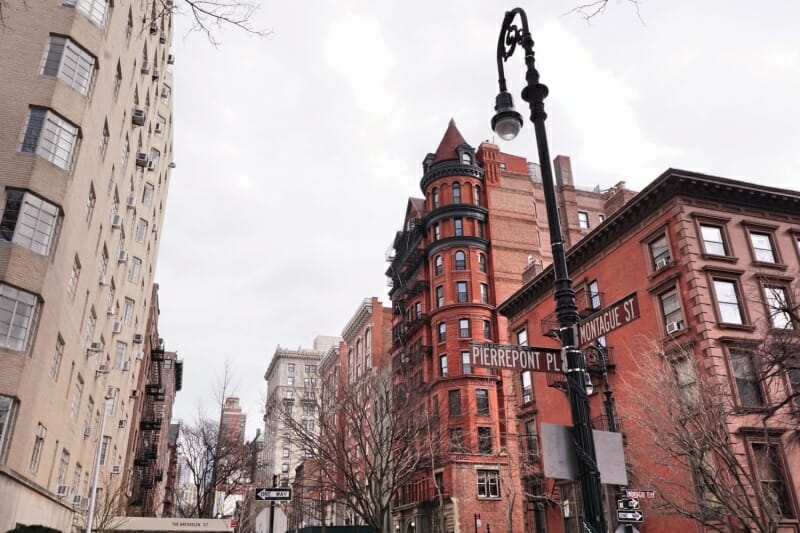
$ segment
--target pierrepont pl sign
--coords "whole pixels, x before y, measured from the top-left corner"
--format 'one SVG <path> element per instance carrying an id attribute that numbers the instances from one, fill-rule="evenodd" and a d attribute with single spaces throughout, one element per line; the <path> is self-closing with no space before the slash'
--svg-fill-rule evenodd
<path id="1" fill-rule="evenodd" d="M 566 359 L 562 354 L 560 349 L 545 348 L 516 345 L 509 345 L 478 343 L 470 343 L 472 349 L 471 362 L 473 366 L 480 367 L 547 372 L 564 372 L 567 368 Z"/>

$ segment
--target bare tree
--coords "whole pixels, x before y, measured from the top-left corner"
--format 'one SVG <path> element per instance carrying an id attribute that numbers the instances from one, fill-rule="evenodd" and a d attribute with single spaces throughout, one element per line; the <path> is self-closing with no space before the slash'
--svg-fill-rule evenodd
<path id="1" fill-rule="evenodd" d="M 312 479 L 318 483 L 315 492 L 335 495 L 361 522 L 377 531 L 388 533 L 390 528 L 392 500 L 406 483 L 413 479 L 419 470 L 429 464 L 431 455 L 438 453 L 438 443 L 432 442 L 424 406 L 417 388 L 401 379 L 389 369 L 375 371 L 371 370 L 335 394 L 323 394 L 320 400 L 306 398 L 302 399 L 318 413 L 313 427 L 307 419 L 298 419 L 284 405 L 280 414 L 290 441 L 305 454 L 306 462 L 314 465 Z"/>
<path id="2" fill-rule="evenodd" d="M 126 496 L 126 488 L 122 482 L 122 476 L 118 475 L 110 475 L 105 480 L 104 486 L 98 487 L 96 495 L 93 523 L 93 531 L 104 532 L 109 531 L 113 531 L 126 520 L 122 515 L 123 503 Z M 81 530 L 86 529 L 87 513 L 80 514 L 79 521 Z"/>
<path id="3" fill-rule="evenodd" d="M 691 344 L 664 347 L 654 342 L 650 348 L 637 353 L 638 367 L 632 378 L 623 384 L 623 389 L 633 397 L 641 397 L 642 388 L 646 386 L 651 397 L 659 400 L 642 402 L 626 414 L 630 425 L 643 433 L 643 441 L 653 444 L 644 451 L 629 447 L 628 453 L 637 482 L 653 487 L 659 495 L 656 505 L 661 511 L 689 518 L 714 531 L 756 531 L 760 533 L 775 533 L 782 516 L 788 511 L 788 494 L 778 474 L 769 482 L 764 481 L 764 470 L 779 473 L 782 469 L 778 459 L 771 451 L 780 446 L 782 433 L 794 427 L 786 419 L 773 417 L 776 413 L 765 410 L 763 416 L 744 413 L 733 401 L 731 384 L 726 373 L 710 363 L 699 365 L 695 346 Z M 746 457 L 744 438 L 734 430 L 739 427 L 750 427 L 759 441 L 761 453 L 751 466 Z M 763 375 L 767 385 L 777 392 L 769 378 Z M 761 430 L 752 429 L 754 420 L 761 423 Z M 754 375 L 749 370 L 741 375 Z"/>
<path id="4" fill-rule="evenodd" d="M 608 6 L 608 0 L 588 0 L 590 1 L 580 3 L 568 12 L 571 13 L 578 14 L 588 21 L 598 16 L 603 14 Z M 626 0 L 635 7 L 637 15 L 641 21 L 641 15 L 639 10 L 640 4 L 640 0 Z"/>

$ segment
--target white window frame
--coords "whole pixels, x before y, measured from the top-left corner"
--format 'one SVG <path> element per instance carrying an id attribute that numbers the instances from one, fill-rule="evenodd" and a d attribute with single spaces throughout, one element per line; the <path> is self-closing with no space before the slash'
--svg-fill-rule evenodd
<path id="1" fill-rule="evenodd" d="M 742 304 L 736 281 L 730 279 L 718 278 L 713 278 L 714 291 L 720 316 L 720 322 L 731 324 L 745 324 L 745 319 L 744 310 Z M 731 313 L 735 307 L 736 313 L 735 317 Z"/>
<path id="2" fill-rule="evenodd" d="M 38 107 L 30 107 L 27 121 L 22 136 L 19 149 L 20 152 L 34 153 L 46 160 L 65 170 L 69 170 L 77 148 L 80 131 L 78 127 L 46 108 Z"/>
<path id="3" fill-rule="evenodd" d="M 142 263 L 141 259 L 137 257 L 132 257 L 131 260 L 128 272 L 128 280 L 133 283 L 138 283 L 139 279 Z"/>
<path id="4" fill-rule="evenodd" d="M 145 238 L 146 232 L 147 234 L 148 221 L 142 218 L 140 218 L 137 223 L 134 238 L 136 242 L 143 243 Z"/>
<path id="5" fill-rule="evenodd" d="M 8 321 L 0 321 L 0 346 L 16 351 L 25 351 L 28 347 L 37 316 L 38 306 L 38 297 L 33 294 L 0 282 L 0 307 L 10 314 Z"/>
<path id="6" fill-rule="evenodd" d="M 477 483 L 477 497 L 480 499 L 484 498 L 499 499 L 500 497 L 500 492 L 499 483 L 500 479 L 499 470 L 479 469 L 476 471 Z"/>
<path id="7" fill-rule="evenodd" d="M 589 213 L 585 211 L 578 211 L 578 217 L 579 227 L 582 229 L 589 229 L 590 225 L 589 224 Z"/>
<path id="8" fill-rule="evenodd" d="M 105 26 L 110 8 L 108 0 L 62 0 L 62 5 L 69 7 L 74 7 L 88 18 L 92 23 L 101 28 L 105 28 Z"/>
<path id="9" fill-rule="evenodd" d="M 43 59 L 40 74 L 44 76 L 55 76 L 84 96 L 89 93 L 96 64 L 96 60 L 94 56 L 71 39 L 59 36 L 51 35 Z"/>
<path id="10" fill-rule="evenodd" d="M 60 333 L 57 338 L 54 350 L 53 355 L 49 369 L 49 373 L 52 379 L 57 380 L 63 356 L 65 345 L 65 343 Z"/>
<path id="11" fill-rule="evenodd" d="M 2 208 L 2 216 L 4 220 L 9 209 L 9 195 L 15 195 L 14 202 L 19 201 L 19 210 L 16 216 L 13 233 L 10 239 L 6 239 L 7 235 L 2 235 L 2 240 L 10 240 L 19 245 L 27 248 L 40 255 L 49 255 L 57 233 L 60 211 L 57 206 L 29 192 L 12 189 L 7 189 Z"/>

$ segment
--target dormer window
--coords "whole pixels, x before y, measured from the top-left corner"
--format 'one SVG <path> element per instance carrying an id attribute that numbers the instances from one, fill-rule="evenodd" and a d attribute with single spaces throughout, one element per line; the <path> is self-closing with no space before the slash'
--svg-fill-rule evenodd
<path id="1" fill-rule="evenodd" d="M 466 152 L 462 152 L 460 156 L 461 162 L 465 164 L 472 164 L 472 156 L 470 153 Z"/>

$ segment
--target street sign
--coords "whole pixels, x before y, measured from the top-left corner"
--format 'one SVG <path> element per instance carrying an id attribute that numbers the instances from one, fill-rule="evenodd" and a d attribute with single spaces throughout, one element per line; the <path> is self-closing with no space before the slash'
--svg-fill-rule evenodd
<path id="1" fill-rule="evenodd" d="M 540 372 L 565 372 L 567 367 L 566 359 L 559 348 L 547 348 L 518 345 L 507 345 L 487 343 L 469 343 L 472 349 L 471 366 L 490 368 L 525 370 Z"/>
<path id="2" fill-rule="evenodd" d="M 625 490 L 627 498 L 648 499 L 652 499 L 656 498 L 656 490 L 637 490 L 627 489 Z"/>
<path id="3" fill-rule="evenodd" d="M 640 523 L 644 520 L 644 515 L 642 511 L 638 510 L 631 511 L 627 511 L 617 510 L 617 517 L 619 522 L 624 523 Z"/>
<path id="4" fill-rule="evenodd" d="M 617 505 L 619 510 L 635 510 L 640 508 L 638 499 L 634 498 L 621 498 L 617 500 Z"/>
<path id="5" fill-rule="evenodd" d="M 255 489 L 255 501 L 286 501 L 291 500 L 291 488 L 281 487 L 283 488 L 276 488 L 260 487 Z"/>
<path id="6" fill-rule="evenodd" d="M 639 308 L 637 294 L 634 293 L 612 304 L 583 320 L 578 324 L 579 340 L 579 345 L 584 345 L 607 334 L 607 333 L 627 324 L 631 322 L 639 317 Z"/>

